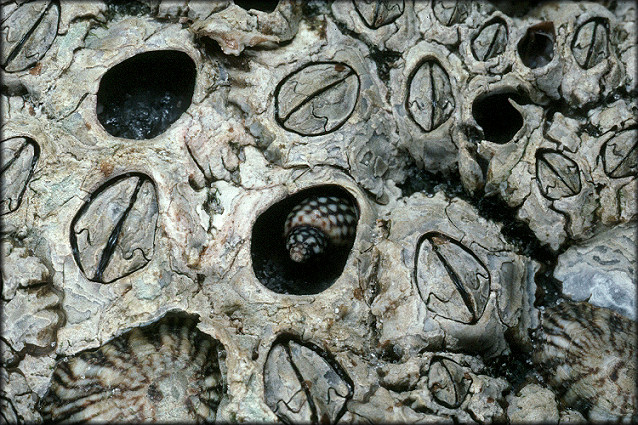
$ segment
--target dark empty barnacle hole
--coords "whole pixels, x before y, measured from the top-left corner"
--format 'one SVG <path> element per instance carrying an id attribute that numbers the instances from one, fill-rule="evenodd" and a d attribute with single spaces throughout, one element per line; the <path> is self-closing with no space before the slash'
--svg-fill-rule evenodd
<path id="1" fill-rule="evenodd" d="M 254 274 L 264 286 L 277 293 L 283 294 L 302 295 L 317 294 L 329 288 L 342 274 L 354 242 L 359 215 L 359 207 L 354 196 L 342 187 L 335 185 L 321 185 L 302 190 L 274 204 L 258 216 L 253 226 L 251 238 L 251 257 Z M 338 222 L 341 227 L 348 226 L 351 236 L 343 239 L 344 243 L 340 246 L 327 237 L 321 253 L 312 252 L 304 259 L 295 259 L 295 248 L 287 244 L 288 240 L 295 240 L 291 233 L 285 234 L 286 223 L 292 212 L 295 218 L 290 220 L 295 230 L 299 232 L 299 238 L 322 239 L 321 226 L 308 226 L 305 220 L 303 224 L 294 210 L 304 205 L 303 214 L 316 214 L 327 222 L 326 214 L 334 214 L 330 218 Z M 349 214 L 349 210 L 355 218 L 348 223 L 344 220 Z"/>
<path id="2" fill-rule="evenodd" d="M 246 10 L 256 10 L 268 13 L 275 11 L 280 1 L 276 0 L 259 1 L 253 0 L 234 0 L 234 4 Z"/>
<path id="3" fill-rule="evenodd" d="M 104 0 L 108 8 L 107 17 L 111 17 L 116 14 L 124 15 L 139 16 L 147 15 L 151 13 L 151 8 L 147 5 L 140 1 L 134 0 Z"/>
<path id="4" fill-rule="evenodd" d="M 502 91 L 490 93 L 477 97 L 474 101 L 472 107 L 472 114 L 476 122 L 481 128 L 483 132 L 483 139 L 498 144 L 503 144 L 511 141 L 524 124 L 524 120 L 519 110 L 512 105 L 511 100 L 519 105 L 528 103 L 524 96 L 514 91 Z"/>
<path id="5" fill-rule="evenodd" d="M 539 23 L 528 28 L 525 34 L 518 43 L 518 52 L 522 62 L 526 66 L 533 69 L 543 67 L 552 61 L 554 54 L 555 31 L 553 22 L 547 21 Z"/>
<path id="6" fill-rule="evenodd" d="M 127 59 L 108 70 L 101 79 L 97 96 L 97 119 L 108 133 L 116 137 L 139 140 L 154 138 L 167 130 L 190 106 L 194 90 L 196 77 L 196 66 L 192 58 L 184 52 L 172 50 L 161 50 L 141 53 Z"/>

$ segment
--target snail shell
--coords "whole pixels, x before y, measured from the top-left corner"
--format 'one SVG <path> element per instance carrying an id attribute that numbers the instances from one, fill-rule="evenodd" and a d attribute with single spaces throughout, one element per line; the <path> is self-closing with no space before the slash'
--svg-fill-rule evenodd
<path id="1" fill-rule="evenodd" d="M 541 317 L 541 328 L 538 337 L 539 345 L 533 356 L 534 361 L 548 379 L 549 384 L 555 389 L 566 404 L 589 415 L 589 420 L 636 420 L 636 323 L 608 309 L 597 307 L 585 302 L 564 302 L 556 306 L 545 310 Z"/>
<path id="2" fill-rule="evenodd" d="M 294 207 L 287 217 L 284 228 L 284 235 L 286 242 L 286 248 L 289 252 L 291 260 L 302 263 L 322 254 L 331 246 L 344 246 L 351 243 L 356 232 L 357 213 L 351 201 L 343 197 L 333 196 L 313 196 L 306 198 Z"/>

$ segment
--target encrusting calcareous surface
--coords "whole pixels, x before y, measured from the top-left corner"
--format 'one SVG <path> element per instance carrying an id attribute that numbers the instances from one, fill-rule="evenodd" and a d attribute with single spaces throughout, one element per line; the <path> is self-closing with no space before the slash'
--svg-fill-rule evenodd
<path id="1" fill-rule="evenodd" d="M 0 422 L 37 424 L 47 420 L 180 421 L 338 423 L 512 422 L 522 417 L 634 420 L 635 324 L 603 310 L 566 301 L 584 301 L 625 314 L 634 303 L 638 164 L 636 157 L 638 127 L 636 5 L 630 1 L 443 0 L 253 1 L 147 0 L 123 1 L 3 0 L 0 39 L 0 191 L 2 290 L 0 301 Z"/>

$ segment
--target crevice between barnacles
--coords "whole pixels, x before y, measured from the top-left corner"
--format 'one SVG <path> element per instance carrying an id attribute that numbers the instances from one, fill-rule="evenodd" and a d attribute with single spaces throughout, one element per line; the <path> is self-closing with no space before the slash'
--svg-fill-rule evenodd
<path id="1" fill-rule="evenodd" d="M 371 253 L 371 264 L 363 270 L 361 269 L 362 265 L 358 260 L 359 267 L 357 268 L 358 274 L 359 287 L 356 290 L 369 308 L 373 303 L 379 293 L 379 280 L 378 280 L 380 260 L 380 253 L 376 246 L 373 246 L 368 249 L 367 253 Z"/>
<path id="2" fill-rule="evenodd" d="M 365 252 L 370 255 L 371 265 L 364 265 L 357 259 L 357 271 L 359 286 L 354 289 L 353 296 L 357 299 L 362 299 L 368 307 L 366 317 L 366 321 L 367 329 L 369 329 L 372 337 L 368 344 L 368 352 L 373 352 L 379 345 L 381 334 L 381 327 L 379 323 L 379 318 L 373 313 L 371 308 L 374 301 L 380 292 L 379 282 L 378 278 L 380 262 L 380 252 L 375 244 Z"/>
<path id="3" fill-rule="evenodd" d="M 412 164 L 408 169 L 405 180 L 397 185 L 402 191 L 402 197 L 407 197 L 414 193 L 419 192 L 432 196 L 439 191 L 443 191 L 450 200 L 447 207 L 451 206 L 451 198 L 458 198 L 472 205 L 476 206 L 478 214 L 483 218 L 498 223 L 501 228 L 501 233 L 507 243 L 513 246 L 522 254 L 527 255 L 544 264 L 551 260 L 554 256 L 547 248 L 542 246 L 540 242 L 532 232 L 529 226 L 516 217 L 517 209 L 509 206 L 503 201 L 494 196 L 488 196 L 484 194 L 478 194 L 472 195 L 461 185 L 458 172 L 448 176 L 441 174 L 431 173 Z"/>

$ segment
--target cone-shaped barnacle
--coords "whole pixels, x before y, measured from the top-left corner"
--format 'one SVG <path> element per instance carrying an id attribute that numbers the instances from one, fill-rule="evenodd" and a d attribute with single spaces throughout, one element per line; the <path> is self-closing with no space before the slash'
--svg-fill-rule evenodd
<path id="1" fill-rule="evenodd" d="M 284 234 L 286 241 L 286 248 L 289 252 L 291 260 L 300 263 L 308 261 L 321 255 L 332 246 L 345 246 L 351 244 L 356 232 L 357 212 L 351 201 L 345 197 L 339 196 L 319 196 L 313 195 L 304 199 L 294 207 L 286 218 Z"/>

